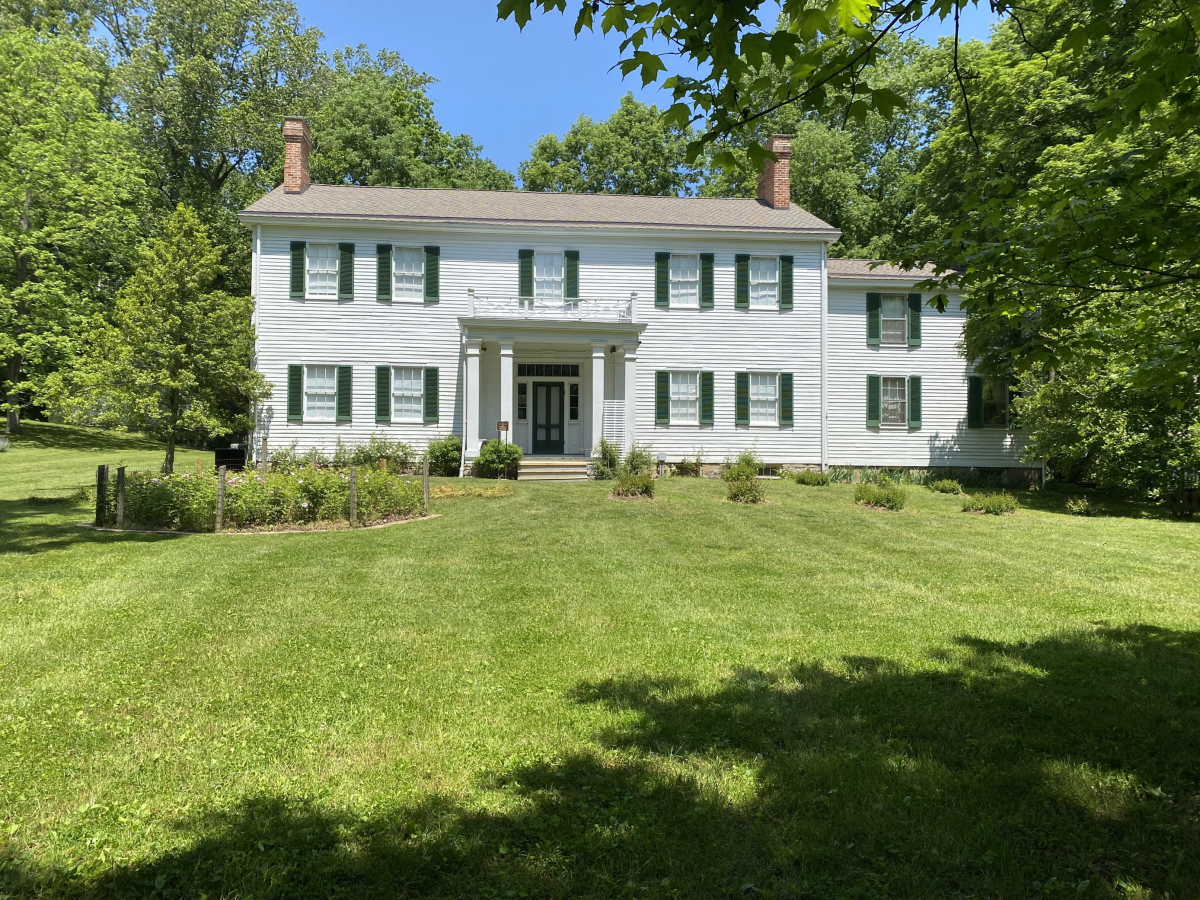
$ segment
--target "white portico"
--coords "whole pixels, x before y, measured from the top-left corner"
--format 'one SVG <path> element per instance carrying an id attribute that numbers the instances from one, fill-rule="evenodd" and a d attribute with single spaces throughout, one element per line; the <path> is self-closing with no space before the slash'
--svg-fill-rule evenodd
<path id="1" fill-rule="evenodd" d="M 468 314 L 459 318 L 463 344 L 464 389 L 463 420 L 464 447 L 467 458 L 474 458 L 483 442 L 502 436 L 497 429 L 498 422 L 509 422 L 508 439 L 529 456 L 590 456 L 602 436 L 625 449 L 635 440 L 637 366 L 639 337 L 646 324 L 635 322 L 636 296 L 625 300 L 483 297 L 470 293 Z"/>

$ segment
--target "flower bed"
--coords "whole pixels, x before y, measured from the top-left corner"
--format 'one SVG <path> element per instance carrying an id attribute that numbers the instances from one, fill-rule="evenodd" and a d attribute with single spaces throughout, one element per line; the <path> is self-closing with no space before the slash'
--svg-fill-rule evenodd
<path id="1" fill-rule="evenodd" d="M 232 473 L 227 476 L 222 528 L 227 529 L 268 529 L 282 526 L 348 522 L 350 474 L 348 469 L 305 467 L 263 475 L 250 472 Z M 126 482 L 124 514 L 126 526 L 200 532 L 213 532 L 216 519 L 217 473 L 189 473 L 170 475 L 135 473 Z M 414 516 L 424 509 L 421 480 L 369 469 L 357 470 L 357 522 L 361 524 Z M 112 525 L 113 502 L 106 504 Z"/>

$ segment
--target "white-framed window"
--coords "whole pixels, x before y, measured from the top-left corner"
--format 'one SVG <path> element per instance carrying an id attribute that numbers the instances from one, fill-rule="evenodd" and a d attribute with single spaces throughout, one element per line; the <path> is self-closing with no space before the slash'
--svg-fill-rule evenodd
<path id="1" fill-rule="evenodd" d="M 393 367 L 393 419 L 401 421 L 421 421 L 423 417 L 423 369 L 419 367 Z"/>
<path id="2" fill-rule="evenodd" d="M 887 425 L 908 425 L 907 398 L 907 377 L 885 377 L 881 378 L 882 404 L 882 414 L 881 423 Z"/>
<path id="3" fill-rule="evenodd" d="M 670 306 L 695 307 L 699 306 L 700 282 L 699 256 L 694 254 L 671 254 L 669 264 Z"/>
<path id="4" fill-rule="evenodd" d="M 907 296 L 903 294 L 882 294 L 881 299 L 881 339 L 884 344 L 908 344 L 907 325 Z"/>
<path id="5" fill-rule="evenodd" d="M 334 421 L 336 412 L 336 380 L 337 370 L 336 366 L 308 365 L 305 369 L 305 412 L 304 417 L 306 421 Z"/>
<path id="6" fill-rule="evenodd" d="M 403 247 L 394 247 L 393 252 L 394 280 L 394 298 L 402 300 L 424 300 L 424 270 L 425 256 L 423 248 Z"/>
<path id="7" fill-rule="evenodd" d="M 308 243 L 307 248 L 307 281 L 306 296 L 317 298 L 336 298 L 338 293 L 338 246 L 334 243 Z"/>
<path id="8" fill-rule="evenodd" d="M 670 424 L 698 424 L 699 408 L 699 372 L 676 372 L 672 371 L 670 375 Z"/>
<path id="9" fill-rule="evenodd" d="M 554 299 L 561 300 L 564 295 L 564 254 L 560 252 L 536 252 L 534 263 L 534 299 Z"/>
<path id="10" fill-rule="evenodd" d="M 778 305 L 778 258 L 754 256 L 750 260 L 749 272 L 750 280 L 750 297 L 749 301 L 751 307 L 772 307 Z"/>
<path id="11" fill-rule="evenodd" d="M 778 377 L 776 373 L 752 373 L 750 375 L 750 424 L 755 425 L 777 425 L 779 421 L 778 408 L 779 404 Z"/>

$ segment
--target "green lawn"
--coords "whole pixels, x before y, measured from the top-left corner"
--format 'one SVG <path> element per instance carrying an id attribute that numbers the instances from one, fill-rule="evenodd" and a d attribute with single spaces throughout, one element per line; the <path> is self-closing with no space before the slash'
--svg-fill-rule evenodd
<path id="1" fill-rule="evenodd" d="M 1200 526 L 1128 514 L 1089 520 L 1062 515 L 1060 498 L 1033 496 L 1014 518 L 961 514 L 958 499 L 911 487 L 909 508 L 899 514 L 854 507 L 850 488 L 770 483 L 768 507 L 727 504 L 720 482 L 668 479 L 653 502 L 608 501 L 605 484 L 516 484 L 511 497 L 441 499 L 441 518 L 370 531 L 281 535 L 125 536 L 77 529 L 86 505 L 33 503 L 21 497 L 68 493 L 100 459 L 154 452 L 133 444 L 97 452 L 19 447 L 0 461 L 0 895 L 175 897 L 620 897 L 1197 898 L 1200 888 Z"/>

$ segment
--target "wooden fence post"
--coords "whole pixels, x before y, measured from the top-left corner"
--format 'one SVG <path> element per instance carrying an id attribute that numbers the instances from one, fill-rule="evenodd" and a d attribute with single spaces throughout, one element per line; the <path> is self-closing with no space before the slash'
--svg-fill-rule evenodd
<path id="1" fill-rule="evenodd" d="M 357 522 L 357 466 L 352 466 L 350 470 L 349 487 L 349 521 L 352 528 L 356 526 Z"/>
<path id="2" fill-rule="evenodd" d="M 430 487 L 429 476 L 430 466 L 428 454 L 426 454 L 423 462 L 422 471 L 423 491 L 424 515 L 428 516 L 430 508 Z"/>
<path id="3" fill-rule="evenodd" d="M 95 525 L 100 526 L 105 525 L 106 512 L 107 490 L 109 474 L 109 465 L 102 464 L 97 466 L 96 483 L 96 498 Z"/>
<path id="4" fill-rule="evenodd" d="M 119 530 L 124 527 L 124 512 L 126 480 L 126 467 L 122 466 L 117 469 L 115 512 L 116 526 Z"/>
<path id="5" fill-rule="evenodd" d="M 220 466 L 218 470 L 216 508 L 214 532 L 218 533 L 222 531 L 225 498 L 226 482 L 226 466 Z"/>

